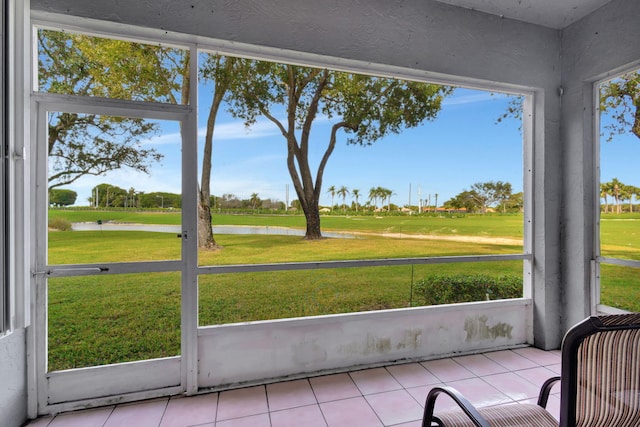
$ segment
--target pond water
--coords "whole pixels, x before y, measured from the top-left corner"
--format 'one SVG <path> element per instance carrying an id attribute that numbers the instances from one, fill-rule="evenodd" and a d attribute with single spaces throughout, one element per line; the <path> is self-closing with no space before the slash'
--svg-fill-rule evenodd
<path id="1" fill-rule="evenodd" d="M 72 223 L 72 230 L 77 231 L 143 231 L 154 232 L 181 233 L 181 227 L 177 225 L 128 224 L 116 223 L 107 223 L 99 224 L 91 222 L 92 223 Z M 305 230 L 286 227 L 266 226 L 243 226 L 222 225 L 213 227 L 213 234 L 240 234 L 263 235 L 277 235 L 304 236 Z M 355 238 L 354 233 L 330 232 L 322 232 L 323 237 L 340 238 Z"/>

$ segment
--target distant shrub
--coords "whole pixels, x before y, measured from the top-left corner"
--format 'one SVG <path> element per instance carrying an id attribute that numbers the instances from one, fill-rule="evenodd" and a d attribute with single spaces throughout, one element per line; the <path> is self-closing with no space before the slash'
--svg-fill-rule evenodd
<path id="1" fill-rule="evenodd" d="M 416 301 L 424 305 L 433 305 L 480 301 L 513 298 L 518 298 L 522 296 L 522 277 L 513 275 L 493 276 L 482 274 L 457 274 L 455 275 L 430 275 L 417 282 L 414 286 Z"/>
<path id="2" fill-rule="evenodd" d="M 72 223 L 69 221 L 63 218 L 57 217 L 59 218 L 50 218 L 48 224 L 49 229 L 53 229 L 61 231 L 71 231 L 72 229 Z"/>

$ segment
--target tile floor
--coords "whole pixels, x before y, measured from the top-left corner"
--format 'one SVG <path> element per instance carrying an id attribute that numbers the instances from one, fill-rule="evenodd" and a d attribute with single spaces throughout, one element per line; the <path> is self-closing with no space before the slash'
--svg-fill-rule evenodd
<path id="1" fill-rule="evenodd" d="M 560 374 L 560 353 L 556 351 L 547 352 L 530 347 L 524 348 L 362 370 L 188 397 L 164 398 L 61 414 L 54 417 L 44 417 L 27 423 L 28 427 L 175 427 L 198 426 L 221 427 L 301 427 L 420 426 L 425 396 L 433 385 L 445 384 L 457 388 L 473 403 L 480 406 L 517 402 L 535 402 L 540 386 L 545 379 Z M 559 411 L 559 385 L 555 385 L 547 408 L 557 419 Z M 451 407 L 453 402 L 441 394 L 435 410 Z"/>

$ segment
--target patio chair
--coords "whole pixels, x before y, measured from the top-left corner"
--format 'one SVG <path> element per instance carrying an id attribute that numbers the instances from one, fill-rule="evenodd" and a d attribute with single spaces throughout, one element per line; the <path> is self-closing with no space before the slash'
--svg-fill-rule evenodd
<path id="1" fill-rule="evenodd" d="M 548 379 L 542 386 L 537 404 L 510 404 L 476 409 L 455 389 L 448 387 L 435 387 L 427 395 L 422 426 L 459 427 L 513 427 L 517 426 L 590 427 L 640 427 L 640 313 L 589 317 L 571 328 L 565 336 L 562 345 L 561 376 Z M 561 378 L 560 424 L 545 410 L 550 389 Z M 435 399 L 442 394 L 449 395 L 461 409 L 440 412 L 434 416 Z"/>

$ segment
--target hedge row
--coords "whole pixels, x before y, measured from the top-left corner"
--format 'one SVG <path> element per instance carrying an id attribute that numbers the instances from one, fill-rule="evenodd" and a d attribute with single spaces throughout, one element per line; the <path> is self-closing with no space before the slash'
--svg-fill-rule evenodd
<path id="1" fill-rule="evenodd" d="M 469 274 L 439 275 L 429 275 L 416 283 L 414 287 L 414 298 L 422 305 L 433 305 L 457 303 L 522 297 L 522 276 L 509 275 L 493 276 L 482 274 Z"/>

